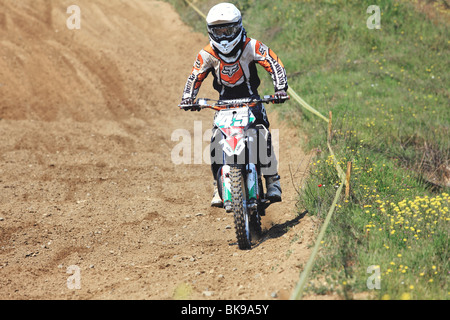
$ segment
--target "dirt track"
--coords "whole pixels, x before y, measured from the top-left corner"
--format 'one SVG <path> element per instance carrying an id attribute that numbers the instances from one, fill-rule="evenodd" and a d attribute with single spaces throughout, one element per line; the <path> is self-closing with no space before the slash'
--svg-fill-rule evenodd
<path id="1" fill-rule="evenodd" d="M 76 1 L 81 10 L 81 30 L 70 30 L 66 27 L 67 9 L 74 1 L 56 0 L 4 0 L 0 5 L 0 299 L 262 299 L 287 299 L 299 276 L 300 266 L 307 261 L 313 237 L 313 225 L 308 215 L 297 218 L 296 193 L 290 178 L 292 172 L 295 184 L 299 185 L 309 160 L 298 146 L 296 134 L 270 114 L 271 130 L 279 129 L 280 144 L 279 159 L 283 188 L 283 202 L 269 208 L 263 220 L 264 239 L 250 251 L 239 251 L 236 243 L 232 216 L 221 209 L 209 207 L 212 191 L 211 173 L 208 164 L 175 165 L 171 159 L 171 151 L 178 142 L 170 140 L 175 129 L 186 129 L 193 133 L 195 121 L 202 121 L 203 132 L 211 126 L 212 112 L 181 112 L 177 107 L 184 84 L 197 53 L 208 41 L 203 35 L 192 33 L 167 3 L 139 0 L 115 1 Z M 81 289 L 76 290 L 67 288 L 67 269 L 71 264 L 80 267 Z M 199 96 L 216 97 L 207 78 Z"/>

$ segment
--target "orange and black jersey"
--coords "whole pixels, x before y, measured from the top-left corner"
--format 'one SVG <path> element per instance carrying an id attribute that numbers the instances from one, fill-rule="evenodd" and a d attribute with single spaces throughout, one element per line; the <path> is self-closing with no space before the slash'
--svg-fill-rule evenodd
<path id="1" fill-rule="evenodd" d="M 210 72 L 214 75 L 213 87 L 220 93 L 220 99 L 235 99 L 248 97 L 258 95 L 258 88 L 260 84 L 260 80 L 257 73 L 256 63 L 262 66 L 266 71 L 270 73 L 273 81 L 275 91 L 284 90 L 288 88 L 286 72 L 282 63 L 274 52 L 261 42 L 251 38 L 247 38 L 244 43 L 240 57 L 234 62 L 228 63 L 221 59 L 209 44 L 199 52 L 191 73 L 188 78 L 183 93 L 183 99 L 196 97 L 202 83 Z"/>

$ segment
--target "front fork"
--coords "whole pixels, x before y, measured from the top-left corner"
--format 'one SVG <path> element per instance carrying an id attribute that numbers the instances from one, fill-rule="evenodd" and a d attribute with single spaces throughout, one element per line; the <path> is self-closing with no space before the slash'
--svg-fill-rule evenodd
<path id="1" fill-rule="evenodd" d="M 232 211 L 232 205 L 231 207 L 232 199 L 231 185 L 230 172 L 230 166 L 228 165 L 223 165 L 221 169 L 222 191 L 222 196 L 224 207 L 228 213 Z"/>
<path id="2" fill-rule="evenodd" d="M 255 164 L 251 163 L 246 165 L 247 176 L 246 179 L 246 183 L 248 198 L 248 207 L 251 209 L 256 209 L 257 207 L 257 201 L 259 196 L 258 179 L 258 174 L 257 169 Z"/>
<path id="3" fill-rule="evenodd" d="M 247 204 L 249 209 L 256 209 L 257 205 L 257 201 L 259 197 L 258 176 L 256 165 L 252 163 L 246 165 L 245 169 L 246 189 L 247 196 L 245 200 L 247 200 Z M 221 172 L 222 178 L 222 196 L 224 207 L 228 212 L 232 210 L 231 204 L 233 200 L 232 197 L 231 185 L 230 172 L 230 165 L 224 165 Z"/>

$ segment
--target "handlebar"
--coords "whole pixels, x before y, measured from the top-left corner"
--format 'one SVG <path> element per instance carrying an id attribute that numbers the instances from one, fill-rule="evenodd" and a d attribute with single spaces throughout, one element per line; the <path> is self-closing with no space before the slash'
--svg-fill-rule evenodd
<path id="1" fill-rule="evenodd" d="M 193 104 L 189 104 L 183 105 L 182 104 L 178 105 L 180 109 L 187 110 L 191 109 L 195 110 L 199 110 L 203 109 L 208 108 L 212 109 L 216 111 L 227 109 L 245 107 L 253 107 L 260 103 L 283 103 L 291 98 L 288 96 L 282 97 L 278 97 L 274 95 L 265 95 L 263 99 L 247 98 L 228 100 L 216 100 L 204 98 L 200 98 L 196 100 Z M 214 101 L 215 103 L 211 104 L 207 101 Z"/>

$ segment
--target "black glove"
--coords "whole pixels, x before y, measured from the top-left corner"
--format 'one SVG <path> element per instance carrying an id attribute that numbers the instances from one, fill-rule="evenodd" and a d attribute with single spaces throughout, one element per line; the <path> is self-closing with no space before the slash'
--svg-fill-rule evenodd
<path id="1" fill-rule="evenodd" d="M 194 99 L 192 98 L 185 98 L 181 101 L 180 105 L 187 105 L 185 106 L 192 105 L 194 103 Z M 192 112 L 192 108 L 181 108 L 185 111 L 191 110 Z"/>
<path id="2" fill-rule="evenodd" d="M 277 100 L 274 100 L 274 103 L 283 103 L 287 100 L 288 96 L 285 90 L 279 90 L 281 91 L 277 91 L 274 95 L 274 98 Z"/>

